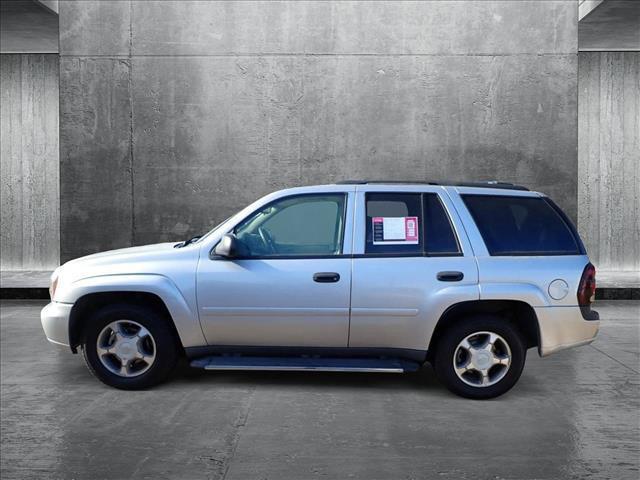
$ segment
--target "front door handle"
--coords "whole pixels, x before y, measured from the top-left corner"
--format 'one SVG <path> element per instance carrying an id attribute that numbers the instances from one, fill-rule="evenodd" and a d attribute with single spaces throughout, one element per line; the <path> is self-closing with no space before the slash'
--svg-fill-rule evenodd
<path id="1" fill-rule="evenodd" d="M 464 274 L 462 272 L 456 271 L 441 271 L 443 272 L 438 272 L 437 277 L 439 281 L 451 282 L 460 281 L 464 278 Z"/>
<path id="2" fill-rule="evenodd" d="M 333 272 L 318 272 L 313 275 L 313 281 L 320 283 L 334 283 L 340 281 L 340 274 Z"/>

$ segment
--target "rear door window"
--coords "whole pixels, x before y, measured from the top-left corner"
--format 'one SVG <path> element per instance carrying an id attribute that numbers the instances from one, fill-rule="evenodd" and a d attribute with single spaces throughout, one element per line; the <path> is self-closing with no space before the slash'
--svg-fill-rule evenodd
<path id="1" fill-rule="evenodd" d="M 367 193 L 366 198 L 366 237 L 365 254 L 385 254 L 444 256 L 461 255 L 459 244 L 450 220 L 438 195 L 434 193 L 383 193 Z"/>
<path id="2" fill-rule="evenodd" d="M 581 253 L 577 240 L 569 225 L 545 198 L 495 195 L 461 195 L 483 238 L 490 255 L 495 256 L 534 255 L 577 255 Z"/>
<path id="3" fill-rule="evenodd" d="M 422 215 L 421 193 L 368 193 L 366 197 L 366 241 L 365 254 L 412 254 L 421 256 L 423 252 Z"/>

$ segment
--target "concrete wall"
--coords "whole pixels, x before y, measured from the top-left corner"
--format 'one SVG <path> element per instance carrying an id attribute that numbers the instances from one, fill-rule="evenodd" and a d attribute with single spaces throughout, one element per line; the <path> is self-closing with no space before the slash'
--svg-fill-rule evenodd
<path id="1" fill-rule="evenodd" d="M 58 56 L 54 54 L 1 54 L 0 59 L 1 72 L 0 125 L 1 140 L 0 168 L 1 190 L 0 267 L 4 270 L 28 270 L 49 269 L 58 265 L 60 248 L 59 219 L 58 89 Z"/>
<path id="2" fill-rule="evenodd" d="M 282 187 L 352 178 L 503 180 L 523 183 L 551 194 L 575 218 L 577 214 L 577 2 L 556 1 L 308 2 L 180 2 L 147 0 L 126 2 L 60 2 L 62 259 L 108 248 L 182 238 L 205 230 L 255 198 Z"/>
<path id="3" fill-rule="evenodd" d="M 579 228 L 588 250 L 596 266 L 604 270 L 640 270 L 640 52 L 580 52 L 579 59 Z"/>

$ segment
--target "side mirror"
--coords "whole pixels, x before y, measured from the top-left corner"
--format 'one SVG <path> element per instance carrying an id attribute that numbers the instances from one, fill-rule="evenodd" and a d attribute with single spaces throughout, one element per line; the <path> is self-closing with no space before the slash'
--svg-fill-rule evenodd
<path id="1" fill-rule="evenodd" d="M 239 256 L 240 245 L 238 244 L 240 243 L 237 238 L 234 234 L 229 233 L 224 235 L 220 241 L 216 246 L 214 250 L 215 255 L 227 258 L 233 258 Z"/>

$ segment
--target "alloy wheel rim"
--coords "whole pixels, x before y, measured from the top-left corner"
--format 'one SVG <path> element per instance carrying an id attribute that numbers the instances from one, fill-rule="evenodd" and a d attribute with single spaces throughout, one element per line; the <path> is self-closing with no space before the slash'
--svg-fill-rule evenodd
<path id="1" fill-rule="evenodd" d="M 512 354 L 508 342 L 501 336 L 491 331 L 479 331 L 466 336 L 458 345 L 454 351 L 453 362 L 454 370 L 459 379 L 470 386 L 484 388 L 494 385 L 504 378 L 511 366 Z"/>
<path id="2" fill-rule="evenodd" d="M 99 360 L 105 368 L 115 375 L 126 378 L 139 376 L 148 371 L 155 361 L 156 351 L 155 341 L 149 330 L 136 321 L 123 319 L 112 322 L 103 328 L 97 338 L 96 349 Z"/>

